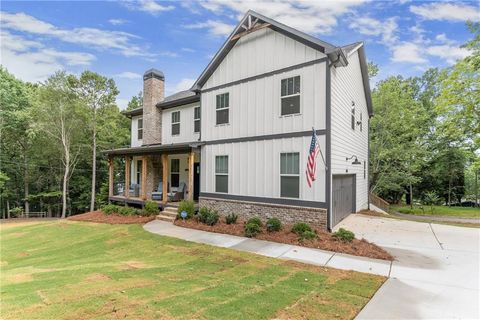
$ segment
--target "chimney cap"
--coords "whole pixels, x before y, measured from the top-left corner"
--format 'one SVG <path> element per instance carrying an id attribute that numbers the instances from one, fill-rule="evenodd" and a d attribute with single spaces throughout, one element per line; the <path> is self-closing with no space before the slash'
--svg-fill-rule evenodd
<path id="1" fill-rule="evenodd" d="M 157 69 L 153 68 L 152 68 L 148 70 L 144 73 L 143 79 L 146 80 L 152 78 L 156 78 L 160 80 L 164 80 L 165 78 L 163 72 Z"/>

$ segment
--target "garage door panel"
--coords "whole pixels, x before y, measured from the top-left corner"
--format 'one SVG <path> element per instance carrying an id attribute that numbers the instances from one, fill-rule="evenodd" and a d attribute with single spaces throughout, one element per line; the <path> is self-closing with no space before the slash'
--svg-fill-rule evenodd
<path id="1" fill-rule="evenodd" d="M 355 175 L 333 175 L 333 194 L 332 199 L 333 201 L 332 205 L 333 213 L 333 227 L 337 224 L 351 213 L 355 212 L 355 208 L 354 204 L 355 200 Z"/>

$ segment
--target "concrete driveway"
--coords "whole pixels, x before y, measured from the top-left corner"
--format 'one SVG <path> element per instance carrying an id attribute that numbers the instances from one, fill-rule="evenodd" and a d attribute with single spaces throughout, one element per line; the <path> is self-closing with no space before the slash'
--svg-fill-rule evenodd
<path id="1" fill-rule="evenodd" d="M 480 319 L 480 259 L 479 255 L 480 243 L 480 229 L 450 226 L 359 215 L 351 215 L 343 221 L 336 228 L 343 227 L 353 231 L 358 238 L 362 237 L 383 247 L 395 256 L 396 260 L 391 264 L 390 277 L 360 313 L 356 319 Z"/>

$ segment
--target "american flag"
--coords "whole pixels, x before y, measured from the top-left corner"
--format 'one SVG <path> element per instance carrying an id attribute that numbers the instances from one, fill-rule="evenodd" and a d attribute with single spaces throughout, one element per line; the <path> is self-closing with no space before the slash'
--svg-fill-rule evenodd
<path id="1" fill-rule="evenodd" d="M 320 152 L 320 148 L 316 135 L 315 130 L 313 129 L 311 142 L 308 157 L 307 163 L 306 176 L 307 182 L 309 187 L 311 187 L 313 182 L 316 178 L 316 159 L 318 155 L 321 151 Z"/>

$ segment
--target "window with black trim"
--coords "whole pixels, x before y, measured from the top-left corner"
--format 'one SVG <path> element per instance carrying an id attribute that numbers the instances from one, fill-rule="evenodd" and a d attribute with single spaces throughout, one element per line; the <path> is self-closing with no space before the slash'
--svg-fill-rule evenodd
<path id="1" fill-rule="evenodd" d="M 196 133 L 200 132 L 200 107 L 195 107 L 194 110 L 194 132 Z"/>
<path id="2" fill-rule="evenodd" d="M 178 159 L 171 159 L 171 165 L 170 174 L 171 186 L 173 187 L 177 187 L 179 186 L 180 170 L 180 160 Z"/>
<path id="3" fill-rule="evenodd" d="M 300 76 L 296 76 L 291 78 L 281 79 L 281 115 L 300 114 Z"/>
<path id="4" fill-rule="evenodd" d="M 363 113 L 360 113 L 360 130 L 362 133 L 363 129 Z"/>
<path id="5" fill-rule="evenodd" d="M 142 140 L 143 138 L 143 118 L 139 118 L 138 120 L 137 118 L 137 138 L 138 140 Z"/>
<path id="6" fill-rule="evenodd" d="M 172 112 L 172 135 L 179 135 L 180 133 L 180 111 L 174 111 L 176 112 Z"/>
<path id="7" fill-rule="evenodd" d="M 216 123 L 217 125 L 222 124 L 228 124 L 229 122 L 229 93 L 225 93 L 217 95 L 216 96 Z"/>
<path id="8" fill-rule="evenodd" d="M 352 102 L 351 113 L 351 126 L 352 130 L 355 130 L 355 104 L 356 103 Z"/>
<path id="9" fill-rule="evenodd" d="M 215 191 L 217 192 L 228 193 L 228 156 L 224 155 L 220 156 L 216 156 L 215 159 Z"/>
<path id="10" fill-rule="evenodd" d="M 299 187 L 300 183 L 299 166 L 299 153 L 281 153 L 280 156 L 280 196 L 288 198 L 299 198 Z"/>

